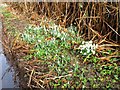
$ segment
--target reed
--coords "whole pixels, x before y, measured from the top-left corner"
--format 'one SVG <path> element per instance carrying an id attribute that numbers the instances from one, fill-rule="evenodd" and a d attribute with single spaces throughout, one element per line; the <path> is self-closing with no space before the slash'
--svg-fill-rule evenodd
<path id="1" fill-rule="evenodd" d="M 95 40 L 97 39 L 98 43 L 101 39 L 102 40 L 105 38 L 111 42 L 120 43 L 119 24 L 119 3 L 117 2 L 97 2 L 68 2 L 64 3 L 60 2 L 56 3 L 58 2 L 35 2 L 31 3 L 26 2 L 24 3 L 10 3 L 12 7 L 13 8 L 20 11 L 20 13 L 25 13 L 29 18 L 31 15 L 31 13 L 35 12 L 39 15 L 44 15 L 55 20 L 57 24 L 59 24 L 64 27 L 67 27 L 71 25 L 71 24 L 76 25 L 79 31 L 78 35 L 84 35 L 84 38 L 87 40 Z"/>

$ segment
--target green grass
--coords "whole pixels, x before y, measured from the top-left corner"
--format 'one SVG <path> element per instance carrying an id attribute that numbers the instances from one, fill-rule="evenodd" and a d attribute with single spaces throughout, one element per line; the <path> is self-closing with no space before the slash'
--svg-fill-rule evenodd
<path id="1" fill-rule="evenodd" d="M 2 13 L 3 14 L 5 18 L 9 18 L 9 20 L 12 16 L 13 18 L 13 14 L 8 11 L 4 8 L 7 8 L 3 6 L 0 6 L 0 13 Z"/>

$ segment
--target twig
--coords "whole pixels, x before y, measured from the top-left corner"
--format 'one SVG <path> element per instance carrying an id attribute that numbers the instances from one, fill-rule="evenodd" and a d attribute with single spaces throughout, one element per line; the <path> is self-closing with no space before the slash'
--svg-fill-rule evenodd
<path id="1" fill-rule="evenodd" d="M 56 76 L 52 78 L 45 78 L 48 79 L 53 79 L 51 80 L 59 79 L 65 77 L 72 76 L 72 74 L 67 74 L 69 75 L 61 76 Z"/>
<path id="2" fill-rule="evenodd" d="M 42 88 L 44 88 L 44 86 L 43 86 L 38 82 L 36 78 L 32 77 L 35 83 L 37 84 Z M 41 80 L 40 80 L 40 81 L 44 82 Z"/>
<path id="3" fill-rule="evenodd" d="M 99 47 L 105 47 L 116 46 L 120 46 L 116 44 L 110 45 L 112 44 L 102 44 L 104 45 L 99 45 Z"/>
<path id="4" fill-rule="evenodd" d="M 119 33 L 118 35 L 118 32 L 113 29 L 105 20 L 103 20 L 108 26 L 111 30 L 113 30 L 119 37 L 120 35 Z"/>
<path id="5" fill-rule="evenodd" d="M 94 33 L 99 37 L 101 37 L 101 36 L 98 32 L 94 30 L 85 23 L 86 26 Z"/>
<path id="6" fill-rule="evenodd" d="M 34 70 L 33 68 L 29 78 L 28 86 L 30 86 L 31 80 Z"/>

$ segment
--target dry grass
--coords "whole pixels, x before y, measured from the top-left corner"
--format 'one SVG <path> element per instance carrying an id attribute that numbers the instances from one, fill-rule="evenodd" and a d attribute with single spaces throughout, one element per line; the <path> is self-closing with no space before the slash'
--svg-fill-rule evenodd
<path id="1" fill-rule="evenodd" d="M 77 2 L 72 3 L 68 2 L 69 3 L 59 3 L 61 2 L 55 3 L 51 3 L 42 2 L 38 3 L 13 3 L 11 4 L 12 8 L 18 10 L 20 14 L 21 13 L 24 13 L 26 16 L 27 17 L 33 20 L 37 20 L 35 18 L 39 17 L 40 19 L 41 15 L 42 15 L 46 16 L 55 20 L 57 24 L 59 24 L 64 27 L 67 27 L 71 25 L 72 24 L 78 27 L 79 32 L 78 35 L 83 35 L 86 40 L 97 40 L 97 42 L 99 42 L 104 39 L 106 39 L 110 41 L 110 42 L 114 42 L 120 44 L 119 23 L 119 3 L 117 2 L 105 3 L 101 2 L 97 3 L 93 2 L 83 2 L 75 3 Z"/>

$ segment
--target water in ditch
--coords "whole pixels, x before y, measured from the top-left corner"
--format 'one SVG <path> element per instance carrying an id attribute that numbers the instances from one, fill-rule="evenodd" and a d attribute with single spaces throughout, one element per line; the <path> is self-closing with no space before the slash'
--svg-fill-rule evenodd
<path id="1" fill-rule="evenodd" d="M 2 71 L 1 75 L 2 87 L 3 88 L 16 88 L 17 86 L 14 79 L 14 73 L 15 75 L 14 70 L 15 69 L 10 68 L 10 65 L 7 60 L 4 54 L 0 54 L 0 62 L 2 63 L 2 67 L 1 71 Z"/>
<path id="2" fill-rule="evenodd" d="M 14 78 L 15 74 L 14 70 L 11 66 L 4 54 L 2 44 L 2 21 L 0 18 L 0 90 L 3 88 L 17 88 L 18 87 L 18 83 L 16 82 L 15 82 Z"/>

